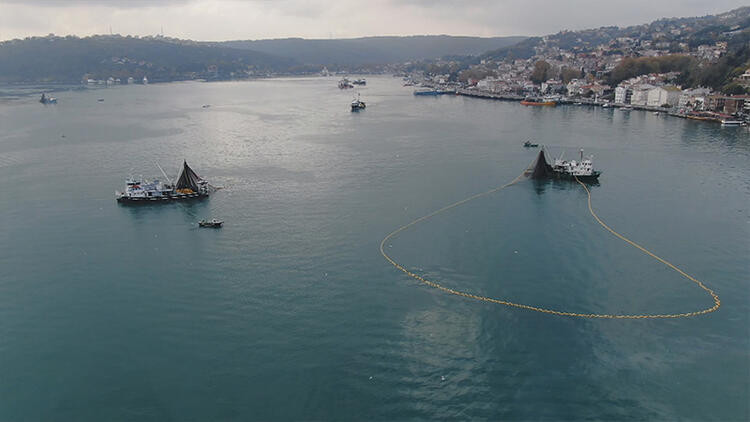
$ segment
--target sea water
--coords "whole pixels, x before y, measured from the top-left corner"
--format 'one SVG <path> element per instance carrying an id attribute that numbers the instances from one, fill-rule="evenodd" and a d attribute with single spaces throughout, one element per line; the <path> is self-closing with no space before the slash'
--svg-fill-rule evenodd
<path id="1" fill-rule="evenodd" d="M 529 108 L 512 103 L 453 96 L 416 97 L 392 77 L 368 77 L 368 86 L 339 91 L 335 78 L 274 79 L 245 82 L 157 84 L 54 92 L 59 104 L 43 106 L 30 91 L 0 101 L 0 420 L 253 420 L 560 419 L 747 420 L 749 380 L 750 132 L 644 112 L 573 106 Z M 549 156 L 579 157 L 581 147 L 603 173 L 592 192 L 593 206 L 606 223 L 715 289 L 723 304 L 717 312 L 697 317 L 670 320 L 591 320 L 552 316 L 451 296 L 417 282 L 391 266 L 379 253 L 380 241 L 392 230 L 450 203 L 509 182 L 529 164 L 538 150 L 521 147 L 526 139 L 545 145 Z M 584 313 L 680 313 L 712 307 L 711 297 L 694 284 L 606 232 L 588 213 L 585 191 L 575 183 L 523 182 L 445 212 L 400 234 L 387 243 L 388 253 L 409 270 L 454 289 L 541 307 Z M 164 179 L 155 162 L 174 178 L 184 158 L 200 176 L 223 188 L 204 201 L 140 206 L 119 206 L 113 197 L 129 176 Z M 216 217 L 225 221 L 223 229 L 198 229 L 198 220 Z M 349 105 L 358 92 L 368 109 L 352 114 Z"/>

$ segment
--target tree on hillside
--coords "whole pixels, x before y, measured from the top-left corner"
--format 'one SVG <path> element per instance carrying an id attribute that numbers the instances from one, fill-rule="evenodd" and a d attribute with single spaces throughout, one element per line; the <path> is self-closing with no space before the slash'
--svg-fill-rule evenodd
<path id="1" fill-rule="evenodd" d="M 696 63 L 694 58 L 684 55 L 674 54 L 657 57 L 645 57 L 635 58 L 631 57 L 623 59 L 612 71 L 609 76 L 609 83 L 614 86 L 625 80 L 629 79 L 636 76 L 654 73 L 665 73 L 673 71 L 683 72 Z"/>
<path id="2" fill-rule="evenodd" d="M 549 73 L 551 66 L 547 61 L 541 60 L 535 63 L 533 71 L 530 78 L 533 83 L 540 84 L 549 79 Z"/>
<path id="3" fill-rule="evenodd" d="M 560 71 L 559 78 L 565 85 L 573 79 L 577 79 L 582 77 L 582 72 L 578 69 L 563 67 Z"/>
<path id="4" fill-rule="evenodd" d="M 496 72 L 491 70 L 479 68 L 471 68 L 460 71 L 458 75 L 458 80 L 465 83 L 469 81 L 469 79 L 473 79 L 477 81 L 481 80 L 489 76 L 496 76 Z"/>

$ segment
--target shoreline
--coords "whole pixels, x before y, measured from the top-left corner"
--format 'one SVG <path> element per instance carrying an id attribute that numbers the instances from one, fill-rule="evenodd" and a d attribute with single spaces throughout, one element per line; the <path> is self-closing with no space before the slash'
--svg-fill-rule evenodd
<path id="1" fill-rule="evenodd" d="M 700 121 L 705 121 L 725 125 L 723 120 L 731 119 L 734 120 L 733 116 L 727 116 L 714 112 L 695 112 L 700 114 L 680 113 L 674 112 L 672 108 L 613 103 L 603 103 L 585 98 L 580 99 L 564 99 L 554 100 L 558 104 L 578 106 L 590 106 L 606 108 L 646 111 L 663 114 L 674 117 Z M 458 95 L 468 97 L 511 102 L 520 102 L 527 97 L 510 94 L 498 94 L 482 91 L 459 88 L 454 92 Z M 733 126 L 743 126 L 741 125 L 730 125 Z"/>

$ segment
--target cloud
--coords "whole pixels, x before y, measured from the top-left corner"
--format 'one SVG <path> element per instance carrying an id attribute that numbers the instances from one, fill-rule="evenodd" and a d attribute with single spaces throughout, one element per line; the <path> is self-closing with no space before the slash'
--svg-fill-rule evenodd
<path id="1" fill-rule="evenodd" d="M 193 0 L 132 0 L 109 2 L 105 2 L 98 0 L 2 0 L 6 4 L 18 4 L 38 8 L 59 8 L 82 7 L 117 8 L 131 8 L 154 7 L 159 7 L 190 3 Z"/>
<path id="2" fill-rule="evenodd" d="M 649 22 L 662 17 L 683 16 L 696 16 L 725 11 L 744 5 L 740 0 L 715 0 L 709 3 L 695 0 L 604 2 L 600 0 L 574 0 L 562 2 L 539 0 L 372 0 L 365 2 L 333 2 L 322 0 L 128 0 L 107 2 L 88 0 L 1 0 L 0 5 L 0 40 L 50 33 L 84 35 L 109 32 L 110 25 L 115 33 L 135 35 L 158 34 L 163 26 L 165 35 L 200 40 L 251 39 L 296 37 L 315 38 L 336 38 L 383 35 L 442 34 L 492 36 L 515 35 L 542 35 L 566 29 L 580 29 L 613 25 L 624 26 Z"/>

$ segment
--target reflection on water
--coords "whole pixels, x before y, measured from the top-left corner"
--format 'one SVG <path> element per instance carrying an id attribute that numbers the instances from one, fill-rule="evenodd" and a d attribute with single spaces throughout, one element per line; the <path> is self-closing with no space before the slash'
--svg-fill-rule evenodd
<path id="1" fill-rule="evenodd" d="M 581 190 L 582 188 L 578 182 L 574 180 L 552 179 L 531 179 L 535 192 L 541 195 L 549 188 L 557 190 Z M 600 182 L 597 178 L 596 180 L 588 180 L 584 182 L 589 189 L 595 188 L 601 186 Z"/>

